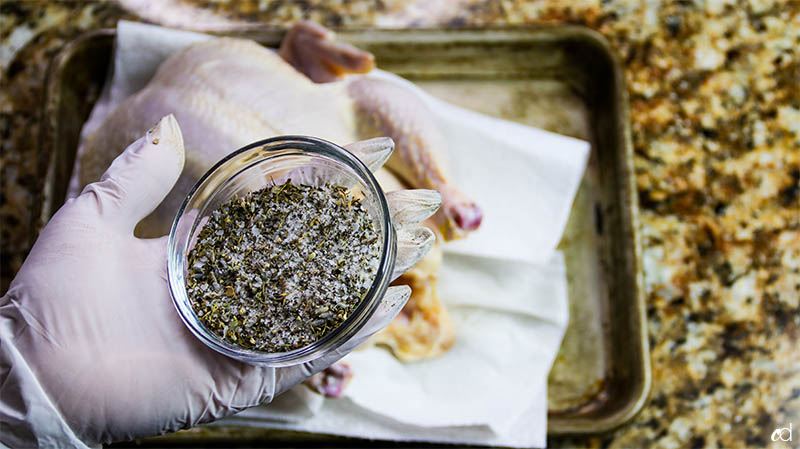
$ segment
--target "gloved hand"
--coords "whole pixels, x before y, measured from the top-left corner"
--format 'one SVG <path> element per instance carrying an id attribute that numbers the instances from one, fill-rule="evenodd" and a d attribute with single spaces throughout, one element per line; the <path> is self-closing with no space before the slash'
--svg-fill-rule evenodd
<path id="1" fill-rule="evenodd" d="M 275 369 L 241 363 L 217 353 L 195 338 L 184 326 L 172 304 L 166 278 L 166 237 L 142 240 L 133 236 L 134 226 L 160 203 L 177 179 L 185 162 L 182 138 L 175 118 L 167 116 L 120 155 L 98 182 L 88 185 L 79 197 L 69 200 L 45 227 L 0 305 L 0 440 L 11 447 L 30 446 L 62 447 L 109 442 L 159 434 L 204 423 L 268 401 L 312 374 L 332 364 L 385 325 L 398 313 L 410 294 L 408 287 L 390 288 L 379 309 L 363 329 L 343 347 L 320 360 L 288 368 Z M 397 263 L 407 268 L 429 248 L 433 237 L 420 239 L 419 226 L 414 224 L 437 210 L 439 198 L 426 191 L 415 194 L 388 195 L 393 212 L 405 229 L 397 234 L 415 236 L 414 241 L 399 242 L 406 259 Z M 385 154 L 388 139 L 355 146 L 354 150 Z"/>

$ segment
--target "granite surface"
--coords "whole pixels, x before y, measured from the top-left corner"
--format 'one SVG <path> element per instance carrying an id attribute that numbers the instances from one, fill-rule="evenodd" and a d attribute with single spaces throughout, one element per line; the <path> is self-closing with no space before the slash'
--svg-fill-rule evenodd
<path id="1" fill-rule="evenodd" d="M 643 238 L 653 385 L 648 405 L 632 422 L 611 434 L 577 439 L 551 439 L 552 446 L 669 447 L 791 447 L 770 440 L 774 429 L 794 424 L 794 448 L 800 440 L 800 185 L 800 3 L 765 0 L 653 1 L 582 1 L 460 0 L 445 2 L 385 0 L 381 1 L 243 0 L 204 2 L 197 9 L 176 0 L 145 8 L 140 0 L 114 2 L 5 1 L 0 4 L 0 115 L 2 187 L 0 191 L 3 293 L 28 252 L 41 182 L 38 171 L 46 159 L 46 149 L 38 147 L 43 82 L 48 61 L 67 41 L 88 29 L 113 26 L 119 18 L 132 17 L 173 26 L 218 29 L 248 21 L 280 25 L 306 17 L 335 27 L 449 27 L 577 22 L 597 30 L 607 37 L 622 59 L 628 80 Z"/>

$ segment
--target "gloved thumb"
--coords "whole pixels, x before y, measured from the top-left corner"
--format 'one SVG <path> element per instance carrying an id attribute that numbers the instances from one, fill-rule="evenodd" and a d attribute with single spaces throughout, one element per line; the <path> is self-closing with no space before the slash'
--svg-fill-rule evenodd
<path id="1" fill-rule="evenodd" d="M 184 150 L 182 134 L 175 117 L 171 114 L 164 117 L 142 137 L 127 147 L 125 151 L 116 158 L 98 182 L 87 185 L 77 200 L 87 202 L 89 207 L 94 207 L 105 222 L 113 223 L 126 232 L 132 232 L 137 223 L 152 212 L 170 191 L 179 177 L 184 165 Z"/>

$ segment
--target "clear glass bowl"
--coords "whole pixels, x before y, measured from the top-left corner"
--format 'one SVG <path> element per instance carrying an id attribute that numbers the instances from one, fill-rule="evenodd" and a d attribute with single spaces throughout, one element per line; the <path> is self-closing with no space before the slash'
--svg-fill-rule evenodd
<path id="1" fill-rule="evenodd" d="M 173 302 L 182 320 L 194 335 L 214 350 L 237 360 L 277 367 L 294 365 L 315 360 L 341 345 L 361 329 L 377 308 L 386 291 L 394 268 L 397 242 L 385 196 L 373 175 L 361 161 L 348 151 L 328 141 L 307 136 L 281 136 L 256 142 L 234 152 L 219 162 L 204 175 L 189 193 L 179 210 L 170 231 L 168 245 L 168 281 Z M 377 273 L 368 292 L 353 312 L 341 325 L 310 345 L 287 352 L 271 353 L 244 348 L 225 341 L 206 328 L 193 312 L 186 288 L 187 256 L 207 217 L 219 206 L 230 199 L 264 187 L 274 182 L 282 183 L 289 175 L 304 182 L 321 183 L 330 182 L 350 187 L 354 196 L 361 198 L 381 238 L 381 254 Z"/>

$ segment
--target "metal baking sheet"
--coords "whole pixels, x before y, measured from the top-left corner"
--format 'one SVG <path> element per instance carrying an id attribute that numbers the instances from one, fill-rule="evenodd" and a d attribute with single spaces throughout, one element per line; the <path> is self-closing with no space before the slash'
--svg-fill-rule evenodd
<path id="1" fill-rule="evenodd" d="M 337 36 L 375 54 L 378 66 L 412 80 L 428 92 L 447 101 L 494 116 L 588 140 L 592 146 L 589 165 L 576 198 L 560 248 L 565 252 L 567 264 L 570 323 L 549 379 L 549 433 L 553 435 L 605 432 L 621 425 L 637 413 L 644 403 L 651 383 L 634 178 L 626 93 L 622 72 L 605 39 L 586 28 L 568 26 L 518 30 L 438 30 L 388 31 L 360 30 L 340 31 Z M 66 46 L 52 62 L 47 81 L 47 95 L 42 133 L 42 148 L 50 148 L 40 206 L 41 223 L 45 223 L 64 201 L 81 127 L 99 93 L 108 70 L 115 31 L 101 30 L 84 35 Z M 264 439 L 339 443 L 347 439 L 285 431 L 244 428 L 201 427 L 150 440 L 155 445 L 206 440 L 242 442 Z M 257 40 L 267 46 L 277 46 L 283 33 L 274 30 L 248 31 L 236 35 Z"/>

